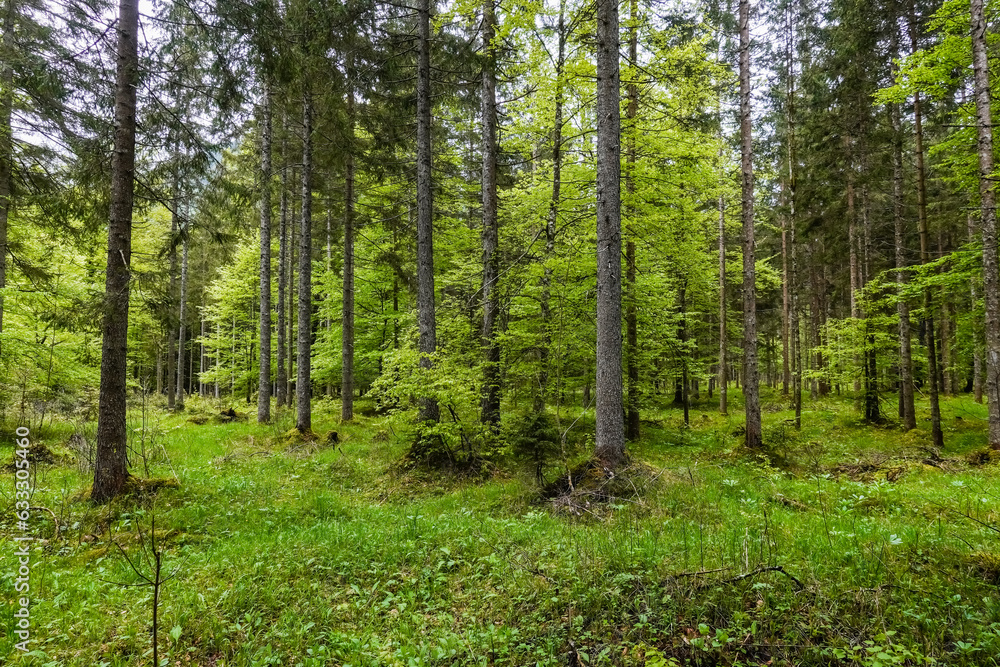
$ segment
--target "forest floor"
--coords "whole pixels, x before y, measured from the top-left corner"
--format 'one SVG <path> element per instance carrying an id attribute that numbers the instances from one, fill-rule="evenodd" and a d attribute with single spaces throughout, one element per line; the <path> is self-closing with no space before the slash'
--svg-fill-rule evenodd
<path id="1" fill-rule="evenodd" d="M 150 665 L 153 594 L 152 532 L 162 564 L 157 623 L 161 665 L 400 665 L 996 665 L 1000 662 L 1000 465 L 984 449 L 986 408 L 965 397 L 943 402 L 946 449 L 929 449 L 926 419 L 915 433 L 860 424 L 856 407 L 842 399 L 806 404 L 800 433 L 791 428 L 785 398 L 765 394 L 766 457 L 741 450 L 738 406 L 725 418 L 708 401 L 694 406 L 688 428 L 675 408 L 646 415 L 642 440 L 629 446 L 635 466 L 608 494 L 577 484 L 573 494 L 542 500 L 533 465 L 502 461 L 473 476 L 403 466 L 409 436 L 394 421 L 367 411 L 350 424 L 337 424 L 338 403 L 318 401 L 313 416 L 317 434 L 336 428 L 340 442 L 302 443 L 286 436 L 293 423 L 287 413 L 265 428 L 243 419 L 221 424 L 216 405 L 194 399 L 180 415 L 153 409 L 134 412 L 133 475 L 178 480 L 178 484 L 100 507 L 81 500 L 90 480 L 74 457 L 73 424 L 57 422 L 32 435 L 33 447 L 48 446 L 55 462 L 35 464 L 31 519 L 30 654 L 14 648 L 16 558 L 13 483 L 0 485 L 1 661 L 11 665 Z M 587 456 L 593 415 L 576 424 L 569 460 L 545 468 L 547 483 Z M 12 437 L 4 437 L 0 455 L 5 467 L 13 458 Z"/>

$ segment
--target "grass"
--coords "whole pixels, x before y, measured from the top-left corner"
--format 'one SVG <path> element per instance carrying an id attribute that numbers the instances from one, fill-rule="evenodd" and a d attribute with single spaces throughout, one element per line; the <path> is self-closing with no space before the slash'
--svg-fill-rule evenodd
<path id="1" fill-rule="evenodd" d="M 63 529 L 57 538 L 51 515 L 33 511 L 32 600 L 32 655 L 14 649 L 13 512 L 0 517 L 4 540 L 0 579 L 5 601 L 0 653 L 12 665 L 150 665 L 151 596 L 112 539 L 137 563 L 154 518 L 167 581 L 160 598 L 160 654 L 172 665 L 866 665 L 997 665 L 1000 652 L 998 465 L 968 456 L 984 446 L 985 408 L 961 397 L 943 403 L 947 449 L 937 458 L 928 448 L 927 424 L 913 434 L 861 425 L 851 404 L 831 398 L 809 406 L 797 433 L 779 395 L 765 400 L 766 456 L 740 450 L 737 415 L 722 417 L 709 402 L 694 406 L 689 429 L 674 410 L 649 411 L 643 439 L 629 450 L 653 477 L 608 503 L 594 503 L 576 516 L 539 500 L 533 465 L 504 461 L 485 479 L 400 467 L 409 440 L 398 424 L 373 415 L 338 425 L 336 403 L 318 402 L 313 425 L 318 436 L 337 429 L 340 445 L 289 440 L 290 416 L 263 427 L 247 421 L 191 423 L 191 416 L 212 417 L 211 406 L 193 400 L 182 415 L 153 414 L 145 435 L 146 464 L 133 457 L 133 472 L 180 479 L 180 487 L 98 508 L 74 499 L 90 482 L 69 459 L 38 467 L 33 505 L 49 508 Z M 70 428 L 57 423 L 38 438 L 59 454 Z M 584 425 L 574 455 L 584 458 L 588 444 Z M 5 484 L 1 504 L 13 507 L 12 490 Z M 550 481 L 562 470 L 561 463 L 545 470 Z M 8 439 L 0 460 L 12 456 Z"/>

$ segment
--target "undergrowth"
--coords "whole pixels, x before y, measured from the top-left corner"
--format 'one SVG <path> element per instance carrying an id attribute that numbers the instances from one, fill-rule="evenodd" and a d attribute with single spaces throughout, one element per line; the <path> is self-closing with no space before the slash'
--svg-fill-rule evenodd
<path id="1" fill-rule="evenodd" d="M 997 483 L 1000 466 L 982 454 L 984 408 L 962 398 L 944 402 L 947 449 L 934 453 L 923 430 L 913 434 L 862 425 L 848 403 L 830 399 L 803 412 L 803 430 L 794 430 L 785 407 L 766 413 L 766 452 L 759 455 L 741 450 L 738 417 L 721 417 L 710 403 L 695 404 L 687 427 L 675 409 L 648 413 L 642 440 L 629 446 L 634 469 L 615 480 L 573 485 L 577 511 L 569 511 L 559 481 L 587 457 L 586 447 L 571 447 L 566 462 L 552 426 L 531 420 L 514 433 L 520 440 L 475 476 L 404 465 L 413 434 L 373 410 L 340 425 L 337 404 L 321 402 L 314 416 L 315 433 L 339 435 L 295 443 L 287 436 L 294 424 L 286 412 L 266 427 L 241 419 L 217 420 L 218 406 L 192 401 L 183 415 L 158 414 L 146 462 L 150 477 L 177 480 L 178 485 L 97 507 L 76 498 L 91 482 L 66 447 L 73 429 L 55 427 L 37 437 L 56 457 L 35 467 L 32 527 L 32 653 L 15 650 L 12 485 L 2 486 L 4 544 L 0 578 L 4 598 L 0 658 L 13 665 L 151 665 L 150 595 L 114 544 L 138 554 L 137 535 L 154 520 L 167 581 L 160 602 L 160 653 L 170 665 L 651 665 L 996 665 L 1000 649 L 1000 509 Z M 540 493 L 539 477 L 552 492 Z"/>

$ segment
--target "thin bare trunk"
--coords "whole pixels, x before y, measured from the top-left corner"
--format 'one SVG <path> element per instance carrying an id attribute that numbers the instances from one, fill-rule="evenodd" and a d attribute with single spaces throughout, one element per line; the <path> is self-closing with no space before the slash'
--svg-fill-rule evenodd
<path id="1" fill-rule="evenodd" d="M 186 346 L 186 331 L 185 327 L 188 272 L 190 221 L 188 216 L 184 221 L 184 227 L 181 231 L 182 239 L 182 251 L 178 318 L 179 322 L 178 333 L 177 383 L 176 388 L 177 393 L 176 406 L 181 411 L 184 407 L 184 389 L 185 371 L 184 357 Z"/>
<path id="2" fill-rule="evenodd" d="M 637 214 L 635 174 L 637 153 L 636 148 L 636 120 L 639 102 L 638 86 L 634 74 L 627 86 L 627 108 L 626 192 L 628 199 L 628 212 L 626 228 L 626 337 L 626 364 L 627 390 L 626 439 L 632 441 L 638 440 L 640 436 L 640 414 L 639 407 L 640 397 L 637 318 L 635 222 Z M 637 63 L 637 27 L 638 15 L 637 0 L 630 0 L 629 53 L 630 63 Z"/>
<path id="3" fill-rule="evenodd" d="M 718 220 L 719 270 L 719 357 L 718 374 L 719 396 L 719 412 L 723 415 L 728 415 L 728 364 L 727 355 L 728 349 L 726 291 L 726 252 L 725 229 L 725 196 L 720 194 L 718 202 L 719 215 Z"/>
<path id="4" fill-rule="evenodd" d="M 345 176 L 344 260 L 342 294 L 342 366 L 341 389 L 341 420 L 346 422 L 353 419 L 355 322 L 354 300 L 355 256 L 354 258 L 355 192 L 354 134 L 355 106 L 353 83 L 353 55 L 349 55 L 346 70 L 349 83 L 347 98 L 350 144 L 346 153 Z"/>
<path id="5" fill-rule="evenodd" d="M 905 251 L 906 245 L 905 222 L 903 208 L 903 184 L 902 135 L 899 105 L 893 104 L 890 111 L 893 131 L 893 209 L 896 280 L 901 292 L 907 280 Z M 897 310 L 899 321 L 898 333 L 900 354 L 899 365 L 899 415 L 903 422 L 904 430 L 916 429 L 911 342 L 909 305 L 903 297 L 897 300 Z M 891 52 L 894 58 L 897 52 L 897 36 L 894 28 L 891 35 Z M 894 72 L 897 66 L 893 64 Z"/>
<path id="6" fill-rule="evenodd" d="M 288 374 L 285 364 L 287 339 L 286 306 L 288 287 L 289 244 L 288 233 L 289 222 L 288 209 L 288 176 L 287 135 L 288 129 L 287 114 L 282 112 L 281 167 L 279 238 L 277 313 L 277 350 L 275 387 L 276 403 L 279 408 L 288 404 Z"/>
<path id="7" fill-rule="evenodd" d="M 431 0 L 420 0 L 418 11 L 418 59 L 416 88 L 417 108 L 417 158 L 416 162 L 417 214 L 417 271 L 418 293 L 417 297 L 420 362 L 420 368 L 429 369 L 432 365 L 432 357 L 436 350 L 436 333 L 433 240 L 433 210 L 432 177 L 430 63 L 430 28 Z M 420 419 L 425 422 L 435 422 L 439 420 L 439 407 L 434 397 L 421 397 Z"/>
<path id="8" fill-rule="evenodd" d="M 301 178 L 301 210 L 299 240 L 299 266 L 296 400 L 296 428 L 301 433 L 311 432 L 311 374 L 312 300 L 311 278 L 312 202 L 312 139 L 313 103 L 310 91 L 306 91 L 303 97 L 303 109 L 302 152 L 303 158 Z"/>
<path id="9" fill-rule="evenodd" d="M 754 198 L 753 151 L 752 146 L 750 100 L 750 57 L 749 0 L 739 0 L 740 49 L 739 54 L 741 156 L 743 257 L 744 371 L 743 386 L 746 420 L 746 447 L 756 449 L 762 446 L 762 431 L 757 360 L 757 333 L 755 277 Z"/>
<path id="10" fill-rule="evenodd" d="M 260 214 L 260 257 L 259 280 L 260 285 L 259 316 L 259 345 L 258 420 L 259 424 L 270 422 L 271 368 L 271 193 L 272 167 L 271 160 L 272 126 L 270 96 L 270 88 L 266 83 L 261 110 L 261 167 L 260 171 L 261 187 Z"/>
<path id="11" fill-rule="evenodd" d="M 496 55 L 494 42 L 497 26 L 493 0 L 485 0 L 483 7 L 482 35 L 485 58 L 482 79 L 482 231 L 481 235 L 483 275 L 482 297 L 483 313 L 481 335 L 484 355 L 483 380 L 481 403 L 481 423 L 496 432 L 500 425 L 500 348 L 496 331 L 499 306 L 499 294 L 497 282 L 499 274 L 497 178 L 497 146 Z"/>
<path id="12" fill-rule="evenodd" d="M 932 440 L 935 447 L 942 448 L 944 444 L 940 413 L 936 343 L 934 331 L 933 298 L 931 288 L 925 288 L 923 296 L 924 320 L 928 353 L 928 381 L 932 426 Z M 916 156 L 919 232 L 922 265 L 930 262 L 930 253 L 926 198 L 926 180 L 924 160 L 921 106 L 921 98 L 919 93 L 914 93 L 915 148 Z M 910 6 L 910 33 L 912 52 L 917 51 L 917 29 L 912 0 Z"/>

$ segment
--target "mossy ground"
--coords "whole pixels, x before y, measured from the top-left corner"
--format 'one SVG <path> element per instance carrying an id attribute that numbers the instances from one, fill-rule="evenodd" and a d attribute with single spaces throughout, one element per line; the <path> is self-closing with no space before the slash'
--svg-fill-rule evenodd
<path id="1" fill-rule="evenodd" d="M 191 400 L 184 414 L 155 413 L 132 459 L 134 476 L 180 480 L 180 487 L 133 495 L 101 508 L 74 499 L 91 481 L 72 463 L 37 464 L 33 505 L 52 510 L 32 512 L 31 655 L 14 649 L 13 484 L 1 486 L 3 554 L 0 560 L 3 629 L 0 660 L 13 665 L 150 665 L 151 590 L 120 553 L 119 545 L 145 576 L 151 572 L 141 550 L 154 523 L 163 561 L 159 649 L 170 665 L 919 665 L 997 665 L 1000 652 L 1000 465 L 984 455 L 985 408 L 963 397 L 944 402 L 946 450 L 931 452 L 925 420 L 916 433 L 864 426 L 848 401 L 829 400 L 807 406 L 801 433 L 790 427 L 784 398 L 765 393 L 765 454 L 740 448 L 738 407 L 723 418 L 708 401 L 693 407 L 690 429 L 682 424 L 678 409 L 649 412 L 642 440 L 629 446 L 636 475 L 584 488 L 567 512 L 566 493 L 541 493 L 534 462 L 497 461 L 487 475 L 445 474 L 401 464 L 413 435 L 373 413 L 339 425 L 337 403 L 317 402 L 315 433 L 338 432 L 338 442 L 293 438 L 287 413 L 266 427 L 247 421 L 191 423 L 192 414 L 218 414 L 218 408 Z M 543 472 L 549 483 L 588 457 L 587 419 L 583 419 L 569 460 L 550 463 Z M 70 427 L 57 425 L 32 436 L 56 450 L 68 437 Z M 10 461 L 9 437 L 0 448 L 0 462 Z"/>

